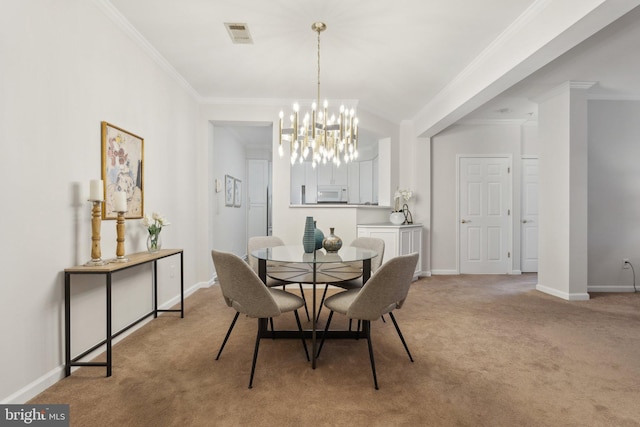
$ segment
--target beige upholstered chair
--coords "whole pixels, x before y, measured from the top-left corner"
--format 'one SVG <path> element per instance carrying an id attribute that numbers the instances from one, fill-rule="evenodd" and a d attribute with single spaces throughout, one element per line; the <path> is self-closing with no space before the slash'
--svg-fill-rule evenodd
<path id="1" fill-rule="evenodd" d="M 259 266 L 258 259 L 251 255 L 252 252 L 261 248 L 269 248 L 279 246 L 284 246 L 284 242 L 277 236 L 255 236 L 248 239 L 248 254 L 249 263 L 257 275 Z M 267 281 L 266 285 L 269 287 L 273 287 L 282 286 L 284 290 L 287 285 L 292 283 L 276 280 L 267 276 Z M 310 318 L 302 285 L 303 284 L 299 283 L 300 290 L 302 298 L 305 304 L 304 305 L 307 320 L 310 320 Z M 267 270 L 268 272 L 269 266 L 273 264 L 267 264 Z"/>
<path id="2" fill-rule="evenodd" d="M 325 335 L 329 328 L 334 312 L 342 313 L 351 319 L 361 320 L 368 344 L 375 389 L 378 387 L 371 339 L 370 322 L 379 318 L 383 315 L 388 313 L 412 363 L 413 359 L 394 316 L 392 312 L 397 308 L 401 308 L 407 296 L 416 266 L 418 258 L 418 253 L 395 257 L 388 261 L 377 270 L 361 289 L 353 289 L 328 297 L 323 304 L 331 310 L 325 328 Z M 317 353 L 318 357 L 324 343 L 324 334 Z"/>
<path id="3" fill-rule="evenodd" d="M 250 389 L 252 385 L 262 330 L 266 330 L 267 319 L 279 316 L 282 313 L 293 311 L 294 313 L 308 362 L 309 356 L 297 310 L 304 305 L 304 301 L 299 297 L 283 290 L 265 287 L 262 281 L 246 262 L 234 254 L 212 250 L 212 257 L 222 293 L 228 306 L 235 309 L 236 313 L 217 355 L 216 360 L 218 360 L 235 324 L 239 314 L 242 313 L 249 317 L 258 318 L 258 329 L 249 384 Z"/>
<path id="4" fill-rule="evenodd" d="M 367 237 L 358 237 L 352 241 L 351 246 L 375 251 L 378 255 L 371 260 L 371 271 L 372 275 L 380 266 L 383 260 L 385 245 L 384 240 L 379 238 Z M 363 287 L 362 277 L 351 280 L 342 282 L 331 283 L 331 285 L 346 289 L 358 289 Z M 328 285 L 324 290 L 319 307 L 317 316 L 319 317 L 326 296 Z M 351 263 L 354 269 L 362 270 L 362 263 L 360 262 Z"/>

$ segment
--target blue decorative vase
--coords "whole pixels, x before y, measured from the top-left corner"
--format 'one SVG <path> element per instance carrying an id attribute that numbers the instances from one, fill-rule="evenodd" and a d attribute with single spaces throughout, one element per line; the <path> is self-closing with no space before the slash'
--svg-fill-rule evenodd
<path id="1" fill-rule="evenodd" d="M 315 250 L 316 241 L 315 243 L 315 230 L 313 217 L 309 216 L 306 219 L 304 232 L 303 237 L 303 241 L 302 241 L 305 253 L 313 253 Z"/>
<path id="2" fill-rule="evenodd" d="M 315 246 L 315 250 L 321 249 L 323 246 L 324 234 L 321 230 L 317 228 L 316 223 L 316 221 L 314 221 L 314 228 Z"/>

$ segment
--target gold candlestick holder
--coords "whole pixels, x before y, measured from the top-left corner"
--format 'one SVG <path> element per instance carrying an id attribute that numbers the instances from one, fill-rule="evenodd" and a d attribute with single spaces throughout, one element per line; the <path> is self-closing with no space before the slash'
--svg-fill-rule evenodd
<path id="1" fill-rule="evenodd" d="M 87 266 L 99 266 L 104 265 L 108 262 L 102 260 L 101 255 L 100 237 L 101 229 L 101 206 L 104 201 L 98 200 L 89 200 L 92 204 L 92 221 L 91 219 L 92 233 L 91 260 L 86 263 Z"/>
<path id="2" fill-rule="evenodd" d="M 126 211 L 117 211 L 117 220 L 116 224 L 117 238 L 116 257 L 115 262 L 127 262 L 130 260 L 125 257 L 124 242 L 125 244 L 125 215 Z"/>

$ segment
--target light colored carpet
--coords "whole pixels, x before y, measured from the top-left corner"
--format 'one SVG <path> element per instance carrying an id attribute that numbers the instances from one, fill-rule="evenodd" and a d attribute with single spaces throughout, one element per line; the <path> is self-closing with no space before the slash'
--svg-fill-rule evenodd
<path id="1" fill-rule="evenodd" d="M 391 322 L 372 321 L 372 336 L 380 390 L 373 389 L 366 340 L 327 340 L 315 370 L 311 369 L 298 340 L 262 340 L 253 389 L 247 389 L 258 321 L 241 316 L 219 361 L 213 360 L 234 313 L 224 304 L 218 286 L 200 290 L 186 300 L 185 319 L 168 314 L 153 321 L 114 347 L 113 377 L 104 378 L 104 368 L 81 368 L 28 403 L 70 403 L 71 426 L 233 426 L 242 425 L 265 426 L 602 426 L 640 426 L 640 294 L 593 294 L 590 301 L 569 302 L 535 291 L 536 275 L 528 274 L 520 276 L 439 276 L 421 279 L 412 285 L 406 305 L 395 313 L 416 362 L 411 364 Z M 292 313 L 274 319 L 276 328 L 296 328 Z M 331 327 L 346 327 L 346 319 L 336 313 Z M 321 324 L 329 313 L 323 310 Z"/>

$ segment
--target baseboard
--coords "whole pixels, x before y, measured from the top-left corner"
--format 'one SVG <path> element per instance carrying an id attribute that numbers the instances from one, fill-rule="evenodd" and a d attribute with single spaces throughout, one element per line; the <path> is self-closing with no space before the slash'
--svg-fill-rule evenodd
<path id="1" fill-rule="evenodd" d="M 588 286 L 588 292 L 614 292 L 618 293 L 623 292 L 628 292 L 632 293 L 636 291 L 632 285 L 597 285 L 593 286 Z"/>
<path id="2" fill-rule="evenodd" d="M 521 275 L 522 273 L 522 271 L 520 270 L 512 270 L 510 274 L 513 275 Z"/>
<path id="3" fill-rule="evenodd" d="M 45 390 L 64 378 L 64 365 L 57 367 L 32 382 L 16 392 L 10 395 L 1 401 L 0 404 L 23 404 Z"/>
<path id="4" fill-rule="evenodd" d="M 200 282 L 184 290 L 184 297 L 185 299 L 191 295 L 196 291 L 201 288 L 210 286 L 209 282 Z M 177 295 L 173 298 L 172 298 L 157 308 L 162 309 L 167 309 L 175 305 L 180 303 L 180 295 Z"/>
<path id="5" fill-rule="evenodd" d="M 460 273 L 456 270 L 434 269 L 435 270 L 431 270 L 431 274 L 434 275 L 457 275 Z"/>
<path id="6" fill-rule="evenodd" d="M 1 401 L 0 404 L 23 404 L 48 388 L 57 382 L 65 378 L 65 366 L 62 364 L 43 375 L 21 389 L 10 395 Z M 153 320 L 151 316 L 120 335 L 112 341 L 114 346 L 123 339 Z M 200 288 L 211 286 L 213 282 L 200 282 L 186 289 L 184 293 L 185 300 Z M 167 309 L 179 303 L 180 301 L 180 295 L 178 295 L 158 307 L 160 309 Z M 90 359 L 98 356 L 106 351 L 101 348 L 85 356 L 85 359 Z M 74 367 L 71 371 L 78 369 L 78 367 Z"/>
<path id="7" fill-rule="evenodd" d="M 536 285 L 536 290 L 570 301 L 586 301 L 590 298 L 588 293 L 568 293 L 560 291 L 556 289 L 547 287 L 539 284 Z"/>

